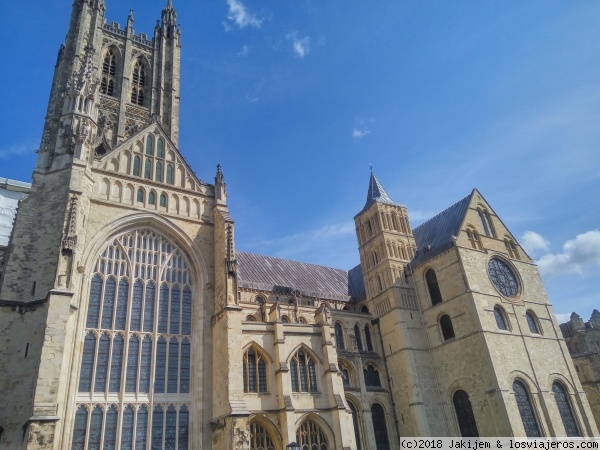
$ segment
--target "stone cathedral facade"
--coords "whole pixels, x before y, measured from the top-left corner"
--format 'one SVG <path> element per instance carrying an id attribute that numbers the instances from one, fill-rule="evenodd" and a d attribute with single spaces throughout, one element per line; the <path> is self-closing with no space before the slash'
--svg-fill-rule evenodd
<path id="1" fill-rule="evenodd" d="M 152 35 L 135 34 L 133 13 L 124 27 L 105 21 L 105 0 L 75 0 L 66 40 L 59 52 L 31 192 L 19 205 L 0 282 L 0 449 L 145 449 L 282 450 L 294 440 L 305 450 L 388 450 L 398 448 L 400 436 L 594 436 L 599 433 L 535 265 L 477 189 L 413 231 L 406 208 L 390 198 L 372 172 L 365 205 L 354 218 L 361 264 L 349 271 L 235 251 L 235 224 L 228 210 L 224 176 L 219 166 L 213 182 L 199 180 L 178 151 L 180 36 L 174 7 L 169 0 Z"/>

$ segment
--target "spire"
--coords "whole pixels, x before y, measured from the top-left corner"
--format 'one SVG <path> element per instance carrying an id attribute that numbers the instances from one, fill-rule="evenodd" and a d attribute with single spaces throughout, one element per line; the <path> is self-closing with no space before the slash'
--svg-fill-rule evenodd
<path id="1" fill-rule="evenodd" d="M 379 202 L 391 204 L 395 204 L 394 202 L 388 195 L 378 180 L 375 176 L 371 165 L 371 171 L 367 199 L 366 203 L 363 209 L 365 209 L 375 202 Z"/>
<path id="2" fill-rule="evenodd" d="M 173 34 L 177 26 L 177 15 L 172 3 L 172 0 L 168 0 L 166 6 L 162 12 L 162 25 L 166 27 L 169 36 Z"/>

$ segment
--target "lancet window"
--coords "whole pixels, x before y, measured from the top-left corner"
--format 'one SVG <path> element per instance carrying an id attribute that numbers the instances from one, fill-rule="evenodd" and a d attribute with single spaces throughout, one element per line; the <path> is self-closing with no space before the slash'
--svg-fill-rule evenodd
<path id="1" fill-rule="evenodd" d="M 116 76 L 117 56 L 115 50 L 111 48 L 106 53 L 104 57 L 102 69 L 102 75 L 100 87 L 100 92 L 106 95 L 115 96 Z"/>
<path id="2" fill-rule="evenodd" d="M 142 61 L 138 59 L 134 65 L 132 76 L 132 80 L 131 103 L 136 105 L 143 106 L 145 105 L 145 97 L 146 75 L 146 71 L 144 65 Z"/>
<path id="3" fill-rule="evenodd" d="M 267 392 L 267 381 L 266 368 L 267 364 L 264 357 L 257 351 L 253 348 L 249 348 L 244 354 L 243 361 L 244 385 L 244 392 L 265 393 Z"/>
<path id="4" fill-rule="evenodd" d="M 266 429 L 259 423 L 255 421 L 250 423 L 250 450 L 275 450 L 276 448 L 270 435 Z"/>
<path id="5" fill-rule="evenodd" d="M 304 350 L 299 350 L 292 358 L 290 364 L 290 369 L 293 392 L 317 392 L 317 386 L 316 367 L 313 358 Z"/>
<path id="6" fill-rule="evenodd" d="M 453 402 L 457 418 L 460 431 L 462 437 L 479 437 L 478 431 L 471 403 L 468 394 L 462 390 L 457 390 L 453 396 Z"/>
<path id="7" fill-rule="evenodd" d="M 300 446 L 301 450 L 329 450 L 330 447 L 325 434 L 318 424 L 309 418 L 303 422 L 297 430 L 296 441 Z"/>
<path id="8" fill-rule="evenodd" d="M 527 437 L 532 438 L 541 436 L 534 410 L 531 401 L 530 394 L 526 386 L 520 380 L 516 380 L 513 384 L 513 389 L 517 405 Z"/>
<path id="9" fill-rule="evenodd" d="M 438 282 L 437 277 L 433 269 L 429 269 L 425 275 L 426 282 L 428 289 L 432 306 L 442 302 L 442 298 Z"/>
<path id="10" fill-rule="evenodd" d="M 377 387 L 381 387 L 381 383 L 379 371 L 373 366 L 370 364 L 365 367 L 363 371 L 364 378 L 366 386 Z"/>
<path id="11" fill-rule="evenodd" d="M 581 435 L 576 422 L 571 405 L 569 401 L 567 392 L 563 385 L 557 381 L 552 384 L 552 389 L 566 434 L 569 437 L 580 437 Z"/>
<path id="12" fill-rule="evenodd" d="M 335 330 L 336 344 L 338 349 L 340 350 L 344 350 L 345 348 L 344 338 L 343 334 L 343 330 L 341 325 L 339 322 L 335 324 Z"/>
<path id="13" fill-rule="evenodd" d="M 390 450 L 389 440 L 388 436 L 387 429 L 385 414 L 383 407 L 378 403 L 374 403 L 371 409 L 373 427 L 375 436 L 376 446 L 376 450 Z"/>
<path id="14" fill-rule="evenodd" d="M 116 448 L 116 442 L 120 442 L 120 449 L 157 448 L 174 450 L 188 449 L 188 430 L 191 380 L 192 282 L 188 265 L 181 251 L 162 236 L 150 230 L 134 230 L 111 241 L 96 262 L 90 286 L 79 382 L 78 406 L 74 419 L 72 449 Z M 105 399 L 113 392 L 110 403 Z"/>

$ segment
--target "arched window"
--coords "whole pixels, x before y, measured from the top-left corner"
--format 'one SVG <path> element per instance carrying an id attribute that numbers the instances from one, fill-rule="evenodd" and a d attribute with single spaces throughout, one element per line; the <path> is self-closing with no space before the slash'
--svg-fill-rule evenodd
<path id="1" fill-rule="evenodd" d="M 136 156 L 134 157 L 133 174 L 135 176 L 140 176 L 141 174 L 141 158 L 140 156 Z"/>
<path id="2" fill-rule="evenodd" d="M 478 214 L 480 221 L 481 225 L 485 235 L 495 238 L 496 236 L 495 230 L 488 211 L 486 209 L 478 208 Z"/>
<path id="3" fill-rule="evenodd" d="M 309 418 L 303 422 L 297 430 L 296 441 L 302 450 L 329 450 L 329 445 L 325 434 L 319 426 L 319 425 Z"/>
<path id="4" fill-rule="evenodd" d="M 462 437 L 479 437 L 477 426 L 472 407 L 468 394 L 462 390 L 457 390 L 453 396 L 453 403 L 457 418 L 460 431 Z"/>
<path id="5" fill-rule="evenodd" d="M 192 291 L 190 272 L 181 251 L 166 239 L 152 231 L 143 229 L 129 232 L 112 240 L 95 262 L 90 286 L 85 330 L 78 391 L 87 397 L 94 393 L 94 403 L 87 425 L 88 413 L 83 405 L 78 405 L 73 424 L 73 449 L 83 449 L 87 433 L 87 448 L 114 448 L 120 434 L 121 449 L 133 449 L 134 445 L 147 449 L 151 435 L 158 448 L 175 448 L 174 436 L 178 436 L 179 448 L 187 448 L 188 422 L 187 409 L 191 403 L 190 387 Z M 165 415 L 166 425 L 163 421 L 163 410 L 155 404 L 164 402 L 165 393 L 174 394 Z M 152 434 L 149 431 L 149 407 L 154 410 Z M 154 378 L 154 396 L 148 396 Z M 157 282 L 162 286 L 156 290 Z M 153 343 L 157 351 L 154 356 Z"/>
<path id="6" fill-rule="evenodd" d="M 132 80 L 131 103 L 137 105 L 144 106 L 144 94 L 146 82 L 146 72 L 142 61 L 138 59 L 134 65 L 132 76 Z"/>
<path id="7" fill-rule="evenodd" d="M 154 154 L 154 139 L 152 135 L 150 134 L 149 134 L 146 139 L 146 154 L 149 155 L 153 156 Z"/>
<path id="8" fill-rule="evenodd" d="M 304 350 L 300 350 L 291 358 L 290 369 L 293 392 L 310 392 L 312 393 L 317 392 L 316 371 L 315 363 L 312 357 Z"/>
<path id="9" fill-rule="evenodd" d="M 390 450 L 385 414 L 383 407 L 378 403 L 374 403 L 371 409 L 373 426 L 375 436 L 376 446 L 376 450 Z"/>
<path id="10" fill-rule="evenodd" d="M 157 141 L 157 157 L 162 158 L 164 158 L 165 153 L 164 148 L 164 140 L 161 138 L 160 137 Z"/>
<path id="11" fill-rule="evenodd" d="M 354 328 L 354 332 L 356 341 L 357 348 L 359 352 L 362 352 L 363 350 L 362 340 L 361 336 L 361 332 L 360 328 L 358 324 L 356 324 Z"/>
<path id="12" fill-rule="evenodd" d="M 281 318 L 282 323 L 290 323 L 289 317 L 285 315 L 282 315 Z"/>
<path id="13" fill-rule="evenodd" d="M 156 168 L 155 179 L 156 181 L 161 182 L 163 181 L 163 163 L 159 161 L 156 164 Z"/>
<path id="14" fill-rule="evenodd" d="M 499 306 L 495 306 L 494 309 L 494 314 L 496 322 L 498 329 L 507 331 L 508 329 L 507 323 L 506 316 L 503 309 Z"/>
<path id="15" fill-rule="evenodd" d="M 432 305 L 438 304 L 442 302 L 442 298 L 437 279 L 434 269 L 429 269 L 425 275 L 426 282 L 428 289 Z"/>
<path id="16" fill-rule="evenodd" d="M 536 334 L 541 334 L 537 319 L 535 315 L 532 311 L 527 311 L 526 314 L 526 319 L 531 333 Z"/>
<path id="17" fill-rule="evenodd" d="M 350 378 L 348 369 L 346 368 L 341 364 L 339 364 L 339 368 L 343 383 L 343 384 L 345 387 L 350 386 Z"/>
<path id="18" fill-rule="evenodd" d="M 373 346 L 371 336 L 370 327 L 367 325 L 366 324 L 364 329 L 365 333 L 365 337 L 367 349 L 369 351 L 373 351 Z"/>
<path id="19" fill-rule="evenodd" d="M 137 192 L 137 202 L 139 202 L 143 203 L 144 201 L 144 192 L 142 188 L 139 188 Z"/>
<path id="20" fill-rule="evenodd" d="M 162 193 L 160 196 L 160 203 L 159 203 L 161 207 L 167 207 L 167 197 L 165 193 Z"/>
<path id="21" fill-rule="evenodd" d="M 151 159 L 146 159 L 144 165 L 144 178 L 148 179 L 152 179 L 152 163 Z"/>
<path id="22" fill-rule="evenodd" d="M 267 430 L 259 423 L 253 420 L 250 424 L 250 450 L 275 450 L 275 446 L 271 437 Z"/>
<path id="23" fill-rule="evenodd" d="M 360 310 L 363 313 L 369 314 L 369 310 L 367 306 L 365 305 L 363 305 Z"/>
<path id="24" fill-rule="evenodd" d="M 102 69 L 102 75 L 100 87 L 100 93 L 111 96 L 115 95 L 116 74 L 117 58 L 115 50 L 111 48 L 107 52 L 104 57 Z"/>
<path id="25" fill-rule="evenodd" d="M 569 437 L 580 437 L 581 434 L 577 425 L 568 396 L 567 391 L 561 383 L 557 381 L 555 381 L 552 386 L 552 390 L 554 394 L 557 405 L 566 434 Z"/>
<path id="26" fill-rule="evenodd" d="M 373 366 L 370 364 L 365 367 L 363 372 L 366 386 L 377 387 L 381 387 L 381 383 L 379 371 Z"/>
<path id="27" fill-rule="evenodd" d="M 531 438 L 536 437 L 541 437 L 541 435 L 531 401 L 529 391 L 522 381 L 516 380 L 513 384 L 513 389 L 516 401 L 521 418 L 527 437 Z"/>
<path id="28" fill-rule="evenodd" d="M 479 234 L 476 230 L 468 228 L 466 231 L 467 236 L 473 248 L 476 249 L 482 250 L 482 246 Z"/>
<path id="29" fill-rule="evenodd" d="M 267 393 L 266 365 L 265 358 L 258 352 L 255 349 L 251 348 L 244 353 L 243 360 L 244 388 L 244 392 L 263 393 Z"/>
<path id="30" fill-rule="evenodd" d="M 441 316 L 439 323 L 442 334 L 444 341 L 451 339 L 455 337 L 455 334 L 453 329 L 453 325 L 451 319 L 448 315 L 444 314 L 446 315 Z"/>
<path id="31" fill-rule="evenodd" d="M 174 184 L 174 167 L 172 164 L 168 164 L 167 166 L 166 175 L 166 183 L 172 185 Z"/>
<path id="32" fill-rule="evenodd" d="M 339 322 L 335 324 L 335 331 L 336 343 L 337 347 L 340 351 L 345 349 L 343 331 L 341 324 Z"/>
<path id="33" fill-rule="evenodd" d="M 347 399 L 347 402 L 351 410 L 353 422 L 353 426 L 355 435 L 357 450 L 362 450 L 361 437 L 360 431 L 359 420 L 357 409 L 353 402 Z"/>
<path id="34" fill-rule="evenodd" d="M 506 249 L 509 255 L 509 257 L 516 259 L 520 259 L 520 255 L 518 251 L 518 249 L 515 243 L 512 239 L 506 238 L 505 237 L 504 241 Z"/>
<path id="35" fill-rule="evenodd" d="M 148 204 L 153 205 L 157 204 L 156 203 L 156 195 L 154 191 L 151 191 L 149 194 L 148 200 Z"/>

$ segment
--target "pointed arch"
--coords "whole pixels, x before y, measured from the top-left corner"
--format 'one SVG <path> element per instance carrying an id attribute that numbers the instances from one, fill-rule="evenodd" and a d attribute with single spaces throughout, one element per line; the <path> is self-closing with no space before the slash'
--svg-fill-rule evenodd
<path id="1" fill-rule="evenodd" d="M 312 413 L 308 413 L 297 422 L 298 424 L 296 431 L 296 441 L 302 450 L 311 450 L 315 449 L 322 450 L 331 450 L 335 449 L 335 442 L 333 433 L 326 421 L 316 414 Z"/>
<path id="2" fill-rule="evenodd" d="M 149 70 L 147 65 L 143 58 L 138 57 L 133 64 L 131 87 L 132 85 L 131 96 L 131 103 L 140 106 L 147 106 L 146 92 L 148 81 Z"/>
<path id="3" fill-rule="evenodd" d="M 321 364 L 314 352 L 302 343 L 288 358 L 288 365 L 290 368 L 290 375 L 292 383 L 292 392 L 307 392 L 314 393 L 318 392 L 317 375 L 317 366 Z"/>
<path id="4" fill-rule="evenodd" d="M 250 434 L 251 443 L 250 444 L 250 450 L 277 450 L 284 447 L 282 444 L 283 440 L 279 428 L 267 417 L 262 414 L 256 414 L 250 416 L 248 423 Z M 272 446 L 269 446 L 266 437 L 263 440 L 259 434 L 261 432 L 260 427 L 264 433 L 269 436 Z M 251 425 L 256 425 L 254 430 Z"/>
<path id="5" fill-rule="evenodd" d="M 102 73 L 100 85 L 100 93 L 109 96 L 115 96 L 117 76 L 117 69 L 120 58 L 120 54 L 115 46 L 110 46 L 105 51 L 103 56 Z"/>

